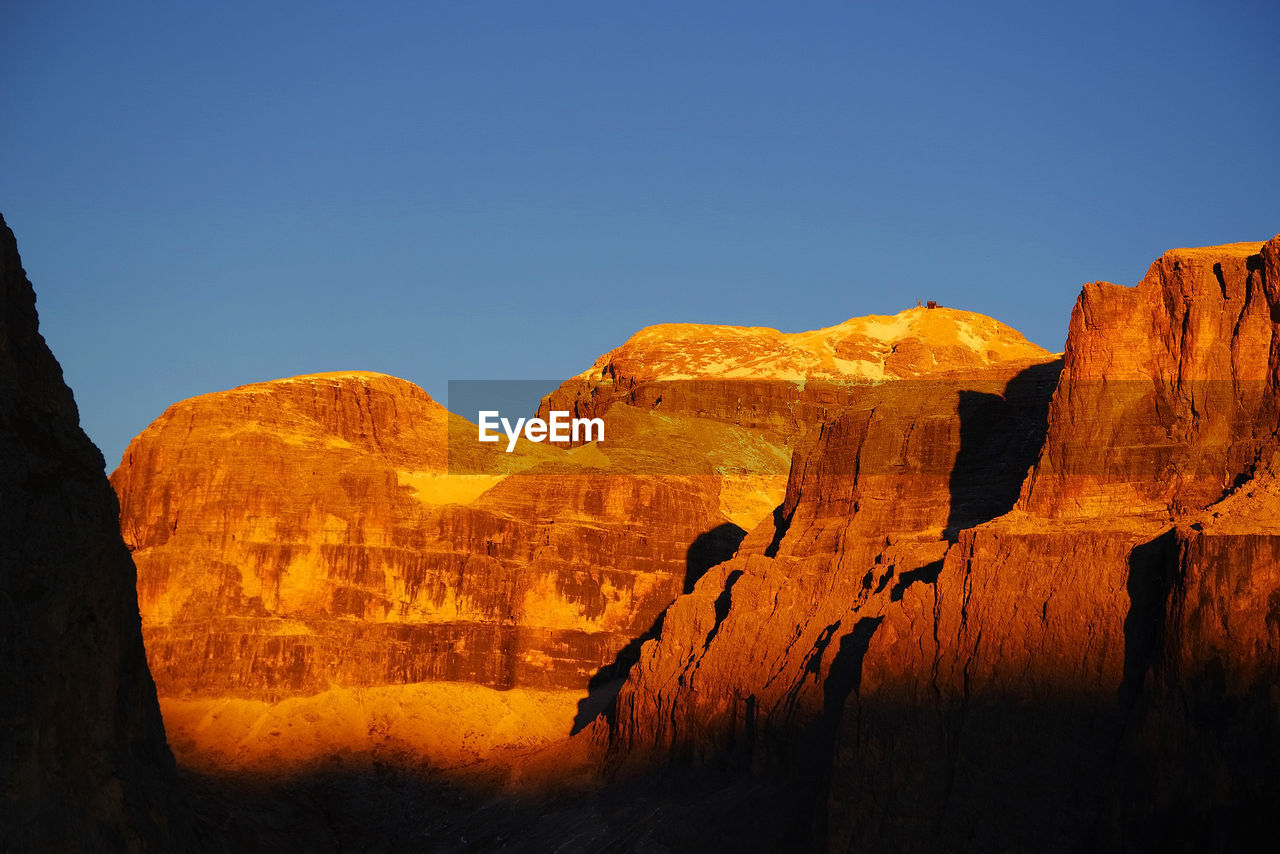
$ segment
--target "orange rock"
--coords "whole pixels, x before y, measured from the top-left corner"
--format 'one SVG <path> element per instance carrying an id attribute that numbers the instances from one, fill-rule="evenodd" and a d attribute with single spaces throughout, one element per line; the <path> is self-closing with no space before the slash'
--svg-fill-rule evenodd
<path id="1" fill-rule="evenodd" d="M 1045 451 L 1024 488 L 1023 506 L 1037 514 L 1085 516 L 1145 510 L 1159 515 L 1197 509 L 1218 498 L 1270 437 L 1276 414 L 1272 342 L 1276 329 L 1264 266 L 1275 263 L 1276 245 L 1274 241 L 1170 251 L 1155 263 L 1135 289 L 1103 283 L 1086 285 L 1073 311 L 1064 361 L 1062 392 L 1055 397 Z"/>
<path id="2" fill-rule="evenodd" d="M 632 638 L 642 633 L 684 584 L 687 551 L 699 536 L 727 523 L 720 512 L 718 479 L 707 475 L 662 478 L 612 475 L 603 470 L 571 468 L 562 450 L 530 445 L 510 465 L 526 467 L 559 462 L 566 474 L 452 475 L 447 472 L 448 430 L 475 431 L 410 383 L 370 373 L 300 377 L 209 395 L 174 405 L 131 445 L 112 480 L 121 498 L 122 528 L 139 567 L 138 591 L 151 666 L 163 696 L 277 699 L 345 687 L 455 680 L 497 687 L 576 688 Z M 483 447 L 504 465 L 505 455 Z"/>
<path id="3" fill-rule="evenodd" d="M 826 329 L 790 334 L 759 327 L 740 328 L 694 324 L 664 324 L 643 329 L 622 346 L 601 356 L 590 369 L 564 383 L 545 400 L 539 412 L 560 408 L 583 416 L 599 414 L 619 401 L 645 409 L 694 415 L 760 429 L 788 443 L 802 435 L 808 426 L 822 422 L 845 406 L 852 389 L 888 380 L 933 379 L 1042 360 L 1049 355 L 1012 328 L 977 313 L 946 309 L 931 311 L 915 307 L 895 315 L 854 318 Z"/>
<path id="4" fill-rule="evenodd" d="M 591 678 L 647 632 L 668 604 L 706 568 L 731 554 L 744 530 L 770 515 L 783 496 L 789 449 L 837 398 L 805 407 L 808 378 L 846 377 L 838 395 L 870 391 L 868 365 L 894 360 L 893 346 L 928 333 L 940 336 L 936 354 L 923 350 L 912 358 L 939 374 L 976 363 L 994 379 L 1045 353 L 995 321 L 962 312 L 906 313 L 849 322 L 830 330 L 791 336 L 765 330 L 697 326 L 695 336 L 705 351 L 668 389 L 716 382 L 736 408 L 711 411 L 595 397 L 609 424 L 608 442 L 574 450 L 525 443 L 511 456 L 474 442 L 475 427 L 446 412 L 417 387 L 384 375 L 357 373 L 306 376 L 249 386 L 176 403 L 132 443 L 112 480 L 121 498 L 121 526 L 139 569 L 138 589 L 150 664 L 170 715 L 171 734 L 191 762 L 213 754 L 244 763 L 280 759 L 279 740 L 256 741 L 279 715 L 268 708 L 236 715 L 237 727 L 213 726 L 210 718 L 227 698 L 277 704 L 338 689 L 395 687 L 442 681 L 558 693 L 564 706 L 575 711 Z M 506 708 L 501 696 L 474 690 L 467 693 L 480 721 Z M 765 430 L 752 414 L 759 406 L 787 408 L 787 425 Z M 766 364 L 759 358 L 786 340 L 790 361 Z M 635 336 L 671 353 L 668 328 L 661 336 Z M 449 452 L 481 455 L 451 469 Z M 739 378 L 735 360 L 752 362 L 751 378 Z M 856 354 L 864 365 L 851 373 L 843 365 Z M 641 356 L 667 380 L 672 372 Z M 315 751 L 298 741 L 299 760 Z M 417 688 L 405 702 L 426 702 Z"/>
<path id="5" fill-rule="evenodd" d="M 963 408 L 932 408 L 903 393 L 829 423 L 812 452 L 797 454 L 783 507 L 747 539 L 738 557 L 717 567 L 669 609 L 660 638 L 646 645 L 620 694 L 612 736 L 615 761 L 636 766 L 664 756 L 744 763 L 805 791 L 812 814 L 795 820 L 829 848 L 1014 850 L 1146 846 L 1152 839 L 1201 846 L 1253 839 L 1275 794 L 1279 706 L 1272 695 L 1280 659 L 1280 591 L 1273 523 L 1280 506 L 1263 466 L 1275 451 L 1279 237 L 1267 243 L 1170 252 L 1135 289 L 1087 285 L 1076 308 L 1042 448 L 1012 510 L 1018 485 L 1014 471 L 920 487 L 914 479 L 951 459 L 957 473 L 968 455 L 1011 462 L 1016 456 L 969 451 L 977 442 L 1027 451 L 1017 438 L 1036 427 L 1035 407 L 965 435 Z M 876 422 L 898 423 L 874 442 Z M 935 438 L 925 443 L 912 438 L 922 426 Z"/>

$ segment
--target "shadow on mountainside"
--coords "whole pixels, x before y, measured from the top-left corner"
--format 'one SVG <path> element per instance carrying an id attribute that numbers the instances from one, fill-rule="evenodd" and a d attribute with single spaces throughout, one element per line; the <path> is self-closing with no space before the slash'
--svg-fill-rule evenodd
<path id="1" fill-rule="evenodd" d="M 665 607 L 646 631 L 629 642 L 615 657 L 614 661 L 598 670 L 589 680 L 587 696 L 580 700 L 571 733 L 576 734 L 602 713 L 611 715 L 613 702 L 631 667 L 639 660 L 640 650 L 645 642 L 655 638 L 660 634 L 666 613 Z M 733 523 L 725 523 L 699 535 L 686 550 L 686 570 L 682 588 L 682 594 L 688 594 L 709 569 L 733 556 L 748 532 Z"/>
<path id="2" fill-rule="evenodd" d="M 1177 560 L 1176 534 L 1172 528 L 1148 542 L 1133 548 L 1129 556 L 1129 573 L 1126 585 L 1130 605 L 1124 624 L 1125 642 L 1123 676 L 1118 698 L 1122 705 L 1131 705 L 1142 693 L 1147 674 L 1153 664 L 1164 628 L 1165 611 L 1172 580 L 1171 570 Z"/>
<path id="3" fill-rule="evenodd" d="M 960 530 L 994 519 L 1012 509 L 1019 495 L 1024 477 L 1037 458 L 1046 437 L 1048 409 L 1063 363 L 1059 360 L 1029 367 L 1010 379 L 1002 394 L 973 391 L 959 391 L 960 447 L 949 478 L 950 506 L 946 534 L 953 542 Z"/>

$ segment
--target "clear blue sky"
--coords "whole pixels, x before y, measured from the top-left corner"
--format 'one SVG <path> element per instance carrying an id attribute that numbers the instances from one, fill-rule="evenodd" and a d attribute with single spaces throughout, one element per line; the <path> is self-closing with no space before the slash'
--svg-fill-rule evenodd
<path id="1" fill-rule="evenodd" d="M 995 316 L 1056 351 L 1081 282 L 1103 279 L 1132 284 L 1167 247 L 1268 238 L 1280 230 L 1276 145 L 1280 137 L 1280 15 L 1274 2 L 1056 3 L 714 3 L 516 2 L 103 4 L 50 2 L 5 5 L 0 24 L 0 201 L 37 290 L 42 328 L 76 393 L 85 427 L 114 469 L 127 442 L 174 400 L 235 385 L 313 371 L 368 368 L 410 378 L 443 400 L 448 378 L 557 378 L 574 374 L 645 324 L 686 320 L 806 330 L 931 299 Z"/>

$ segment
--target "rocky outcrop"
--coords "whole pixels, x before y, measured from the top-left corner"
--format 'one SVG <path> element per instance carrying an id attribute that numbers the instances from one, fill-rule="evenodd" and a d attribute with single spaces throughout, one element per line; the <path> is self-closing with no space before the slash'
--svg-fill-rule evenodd
<path id="1" fill-rule="evenodd" d="M 1233 847 L 1272 823 L 1262 807 L 1275 793 L 1277 707 L 1271 695 L 1280 648 L 1272 600 L 1278 597 L 1267 475 L 1260 465 L 1275 450 L 1277 240 L 1170 252 L 1132 289 L 1087 285 L 1073 315 L 1062 371 L 1046 417 L 1032 407 L 971 433 L 970 440 L 1026 450 L 1016 439 L 1038 422 L 1045 440 L 1019 493 L 1016 471 L 951 479 L 952 491 L 915 492 L 918 471 L 969 456 L 962 409 L 935 412 L 934 441 L 913 446 L 915 431 L 899 426 L 873 458 L 901 462 L 895 470 L 860 465 L 879 409 L 837 420 L 811 454 L 797 456 L 782 509 L 748 537 L 738 557 L 715 568 L 669 611 L 660 638 L 646 645 L 620 696 L 612 736 L 616 761 L 631 768 L 670 755 L 746 766 L 793 781 L 812 795 L 794 805 L 811 843 L 834 850 L 1056 850 Z M 923 424 L 910 403 L 896 403 L 910 425 Z"/>
<path id="2" fill-rule="evenodd" d="M 134 568 L 118 532 L 116 500 L 102 473 L 103 457 L 79 428 L 77 409 L 58 365 L 38 331 L 34 292 L 24 273 L 12 232 L 0 219 L 0 508 L 0 623 L 4 624 L 0 683 L 0 849 L 18 851 L 170 851 L 191 845 L 182 805 L 172 792 L 175 774 L 144 653 L 134 589 Z"/>
<path id="3" fill-rule="evenodd" d="M 1197 847 L 1246 839 L 1243 804 L 1190 795 L 1200 782 L 1195 761 L 1136 775 L 1133 756 L 1177 750 L 1189 733 L 1172 727 L 1155 742 L 1142 735 L 1173 706 L 1154 694 L 1156 659 L 1181 642 L 1162 615 L 1177 602 L 1170 585 L 1188 570 L 1176 526 L 1250 477 L 1254 460 L 1274 429 L 1274 389 L 1269 367 L 1274 338 L 1265 268 L 1280 246 L 1275 242 L 1167 252 L 1133 290 L 1104 284 L 1086 286 L 1072 317 L 1061 380 L 1050 408 L 1046 442 L 1014 512 L 962 535 L 945 560 L 936 584 L 886 612 L 885 624 L 867 644 L 857 699 L 846 705 L 840 724 L 860 734 L 842 742 L 831 796 L 831 843 L 837 848 L 870 837 L 927 849 L 943 839 L 960 848 L 1040 846 L 1146 848 L 1155 838 Z M 1241 770 L 1225 774 L 1234 793 L 1263 790 L 1267 778 Z M 1223 569 L 1242 583 L 1260 571 L 1256 561 L 1235 559 Z M 912 782 L 913 805 L 894 808 L 904 772 Z M 1134 812 L 1160 819 L 1143 827 L 1121 816 Z M 1251 735 L 1265 743 L 1265 726 Z"/>
<path id="4" fill-rule="evenodd" d="M 1254 242 L 1168 252 L 1156 262 L 1135 289 L 1097 282 L 1084 287 L 1071 317 L 1061 392 L 1054 399 L 1045 451 L 1025 486 L 1023 504 L 1029 512 L 1056 517 L 1092 517 L 1150 512 L 1158 515 L 1194 511 L 1219 498 L 1251 464 L 1263 444 L 1272 440 L 1278 411 L 1274 385 L 1276 366 L 1273 354 L 1275 287 L 1266 273 L 1273 249 Z"/>

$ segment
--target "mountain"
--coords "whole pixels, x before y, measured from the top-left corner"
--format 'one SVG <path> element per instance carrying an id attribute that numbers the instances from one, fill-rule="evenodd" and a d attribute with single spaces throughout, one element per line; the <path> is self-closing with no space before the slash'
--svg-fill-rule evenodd
<path id="1" fill-rule="evenodd" d="M 655 376 L 669 397 L 648 407 L 636 399 L 603 400 L 617 383 L 585 376 L 570 382 L 608 422 L 607 440 L 578 448 L 521 442 L 514 455 L 476 441 L 476 428 L 408 382 L 364 372 L 304 376 L 241 387 L 176 403 L 132 442 L 111 479 L 121 500 L 121 529 L 138 567 L 138 598 L 149 657 L 173 743 L 185 761 L 211 767 L 304 765 L 347 749 L 410 761 L 421 758 L 456 766 L 557 741 L 604 705 L 669 604 L 711 566 L 732 555 L 743 536 L 782 501 L 791 446 L 851 397 L 878 392 L 887 370 L 940 378 L 969 364 L 989 382 L 1049 355 L 991 319 L 958 311 L 920 309 L 799 335 L 730 327 L 658 327 L 641 332 L 603 364 L 648 366 L 650 373 L 604 371 L 640 390 Z M 702 357 L 681 362 L 682 378 L 702 372 L 741 403 L 733 411 L 681 408 L 670 368 L 672 347 L 693 355 L 695 337 Z M 787 416 L 764 426 L 753 415 L 760 400 Z M 760 361 L 778 341 L 792 341 L 787 360 Z M 923 345 L 925 333 L 939 338 L 935 353 Z"/>
<path id="2" fill-rule="evenodd" d="M 57 363 L 39 332 L 34 293 L 23 269 L 13 234 L 0 218 L 0 509 L 0 621 L 4 625 L 0 680 L 0 849 L 18 851 L 169 851 L 189 847 L 192 841 L 186 804 L 173 790 L 177 779 L 145 657 L 134 586 L 135 570 L 119 534 L 117 501 L 102 473 L 103 457 L 80 429 L 77 408 Z"/>
<path id="3" fill-rule="evenodd" d="M 1169 251 L 1136 288 L 1088 284 L 1075 307 L 1056 387 L 1047 364 L 1015 376 L 998 397 L 923 401 L 916 394 L 855 407 L 827 426 L 819 443 L 794 461 L 781 513 L 752 532 L 734 558 L 716 567 L 669 609 L 660 637 L 646 645 L 621 692 L 610 733 L 613 762 L 627 768 L 676 755 L 698 765 L 749 769 L 795 794 L 773 832 L 831 850 L 1228 850 L 1276 831 L 1267 806 L 1277 794 L 1280 708 L 1274 690 L 1280 664 L 1280 546 L 1274 473 L 1280 329 L 1280 237 L 1269 242 Z M 947 488 L 922 489 L 922 470 L 944 471 L 952 460 Z"/>
<path id="4" fill-rule="evenodd" d="M 20 849 L 527 850 L 1253 850 L 1278 832 L 1272 809 L 1280 790 L 1280 239 L 1166 252 L 1135 287 L 1086 284 L 1074 309 L 1063 354 L 1050 354 L 990 318 L 935 306 L 804 333 L 687 324 L 649 327 L 547 396 L 538 409 L 605 419 L 607 439 L 574 445 L 478 443 L 476 427 L 406 381 L 368 371 L 310 375 L 239 387 L 175 403 L 132 442 L 112 480 L 120 518 L 56 365 L 36 330 L 33 298 L 8 231 L 0 253 L 0 436 L 6 531 L 0 606 L 11 611 L 5 653 L 2 843 Z"/>
<path id="5" fill-rule="evenodd" d="M 542 403 L 540 413 L 557 408 L 586 416 L 601 414 L 618 402 L 653 411 L 685 413 L 760 429 L 788 444 L 847 403 L 849 394 L 866 385 L 894 381 L 955 377 L 970 381 L 985 373 L 1046 358 L 1046 352 L 1006 325 L 977 313 L 945 308 L 915 308 L 894 315 L 853 318 L 830 328 L 790 334 L 767 328 L 668 323 L 643 329 L 620 347 L 601 356 L 590 369 L 566 381 Z"/>

